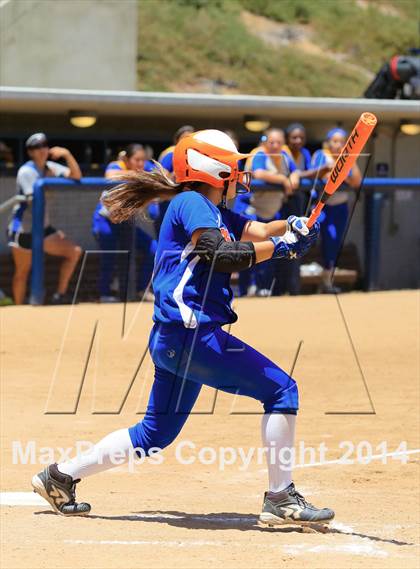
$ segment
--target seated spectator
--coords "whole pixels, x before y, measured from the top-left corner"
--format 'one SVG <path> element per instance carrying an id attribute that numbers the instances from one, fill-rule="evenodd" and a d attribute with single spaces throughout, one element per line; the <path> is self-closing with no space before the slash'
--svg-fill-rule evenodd
<path id="1" fill-rule="evenodd" d="M 120 263 L 119 278 L 119 287 L 120 299 L 112 294 L 111 287 L 114 274 L 116 255 L 113 251 L 120 250 L 130 250 L 132 246 L 132 225 L 128 222 L 114 224 L 109 218 L 108 210 L 99 202 L 93 214 L 92 231 L 102 251 L 107 252 L 101 255 L 99 282 L 100 301 L 105 303 L 110 302 L 115 302 L 126 299 L 125 285 L 127 281 L 127 263 Z M 137 282 L 136 287 L 138 295 L 145 300 L 153 300 L 153 294 L 147 290 L 152 275 L 155 247 L 154 240 L 144 231 L 140 227 L 136 227 L 136 248 L 141 250 L 143 254 L 143 261 L 137 276 Z M 105 175 L 107 179 L 118 178 L 123 171 L 153 169 L 153 162 L 147 165 L 145 149 L 139 144 L 130 144 L 123 152 L 119 153 L 118 160 L 110 163 L 106 168 Z"/>
<path id="2" fill-rule="evenodd" d="M 281 152 L 285 142 L 284 132 L 277 128 L 271 128 L 265 132 L 265 138 L 252 158 L 251 167 L 254 179 L 253 186 L 255 190 L 252 200 L 252 204 L 255 209 L 256 219 L 263 222 L 269 222 L 280 217 L 279 212 L 287 196 L 291 196 L 299 185 L 299 176 L 293 163 L 289 163 L 287 155 Z M 274 264 L 270 261 L 258 264 L 254 269 L 258 296 L 265 296 L 271 293 L 274 279 Z M 258 190 L 258 186 L 271 186 L 270 190 Z"/>
<path id="3" fill-rule="evenodd" d="M 13 295 L 15 304 L 22 304 L 25 299 L 28 275 L 31 269 L 32 257 L 32 205 L 33 185 L 38 179 L 46 177 L 64 177 L 79 180 L 82 175 L 78 164 L 68 149 L 57 146 L 50 148 L 45 133 L 35 133 L 28 138 L 25 145 L 30 159 L 19 168 L 17 175 L 17 194 L 27 199 L 13 207 L 12 218 L 8 227 L 8 243 L 11 248 L 15 269 L 13 280 Z M 63 258 L 60 268 L 58 286 L 52 298 L 52 304 L 61 304 L 67 301 L 65 297 L 70 280 L 82 252 L 81 248 L 66 237 L 63 232 L 53 227 L 50 223 L 48 208 L 48 196 L 46 196 L 46 203 L 44 221 L 44 250 L 47 254 Z M 66 166 L 54 161 L 61 159 L 66 162 Z"/>
<path id="4" fill-rule="evenodd" d="M 324 266 L 323 279 L 320 292 L 329 293 L 341 292 L 334 286 L 332 280 L 333 272 L 345 235 L 348 218 L 348 211 L 349 189 L 359 187 L 361 182 L 361 175 L 359 167 L 355 163 L 342 187 L 328 199 L 328 204 L 324 208 L 320 218 L 321 224 L 321 246 Z M 342 128 L 333 128 L 328 132 L 322 149 L 316 151 L 313 156 L 311 166 L 315 169 L 322 168 L 325 173 L 325 166 L 330 170 L 334 164 L 347 139 L 347 134 Z"/>

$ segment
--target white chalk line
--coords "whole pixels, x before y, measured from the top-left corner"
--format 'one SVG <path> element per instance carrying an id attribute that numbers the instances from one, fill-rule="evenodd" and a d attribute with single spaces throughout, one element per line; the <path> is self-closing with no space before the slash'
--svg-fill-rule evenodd
<path id="1" fill-rule="evenodd" d="M 314 554 L 323 555 L 331 553 L 349 555 L 359 555 L 367 557 L 379 557 L 384 558 L 390 555 L 387 551 L 383 550 L 379 545 L 364 542 L 360 544 L 359 536 L 352 536 L 352 543 L 340 544 L 327 544 L 315 545 L 308 543 L 293 544 L 275 543 L 252 543 L 252 549 L 273 549 L 277 550 L 282 549 L 284 553 L 293 555 Z M 70 545 L 127 546 L 154 546 L 180 548 L 213 547 L 219 548 L 226 547 L 230 548 L 237 547 L 244 549 L 244 543 L 240 541 L 199 540 L 119 540 L 69 539 L 62 542 Z M 332 528 L 342 531 L 343 534 L 352 534 L 352 528 L 338 523 Z M 398 557 L 412 557 L 399 554 Z"/>
<path id="2" fill-rule="evenodd" d="M 42 505 L 46 506 L 47 502 L 43 498 L 37 494 L 33 492 L 0 492 L 0 506 L 35 506 Z"/>
<path id="3" fill-rule="evenodd" d="M 364 543 L 359 543 L 359 536 L 353 535 L 354 527 L 333 521 L 330 525 L 331 529 L 336 530 L 351 537 L 353 542 L 345 544 L 336 545 L 286 544 L 271 544 L 253 543 L 251 548 L 270 549 L 277 549 L 282 548 L 286 554 L 299 555 L 310 553 L 321 555 L 331 553 L 350 555 L 361 555 L 369 557 L 386 557 L 390 555 L 376 544 Z M 243 542 L 212 540 L 110 540 L 78 539 L 63 540 L 63 543 L 74 545 L 125 546 L 156 546 L 174 548 L 217 547 L 230 547 L 234 546 L 244 548 Z M 257 523 L 257 516 L 227 517 L 208 515 L 189 515 L 188 520 L 195 520 L 212 522 L 235 526 L 242 524 Z M 140 519 L 155 519 L 159 520 L 184 519 L 186 516 L 171 514 L 149 513 L 131 515 L 130 518 Z M 32 505 L 45 505 L 45 500 L 33 493 Z M 8 492 L 1 495 L 19 495 L 21 499 L 30 493 Z"/>
<path id="4" fill-rule="evenodd" d="M 337 553 L 352 555 L 360 555 L 374 557 L 388 557 L 389 553 L 381 549 L 375 544 L 362 544 L 350 543 L 352 544 L 334 545 L 322 545 L 310 546 L 303 544 L 283 545 L 283 550 L 287 553 L 293 555 L 299 555 L 311 553 L 314 554 Z"/>
<path id="5" fill-rule="evenodd" d="M 288 544 L 282 544 L 252 543 L 252 549 L 256 548 L 265 550 L 270 549 L 282 549 L 285 553 L 295 555 L 300 555 L 308 553 L 323 555 L 327 553 L 339 553 L 347 555 L 361 555 L 371 557 L 388 557 L 388 553 L 380 548 L 375 544 L 360 544 L 356 543 L 337 545 L 332 545 Z M 236 541 L 229 541 L 187 540 L 189 541 L 177 540 L 94 540 L 72 539 L 70 540 L 64 540 L 64 543 L 72 545 L 97 545 L 101 546 L 105 545 L 128 546 L 154 546 L 180 548 L 211 547 L 215 547 L 219 548 L 224 547 L 237 547 L 244 548 L 244 543 Z"/>
<path id="6" fill-rule="evenodd" d="M 33 506 L 44 505 L 46 504 L 45 500 L 38 495 L 32 492 L 0 492 L 0 506 Z M 339 464 L 343 466 L 353 465 L 365 465 L 368 463 L 354 461 L 352 462 L 343 462 L 342 459 L 337 459 L 328 461 L 300 464 L 296 464 L 293 468 L 303 468 L 321 466 L 333 464 Z M 372 455 L 368 460 L 384 459 L 382 458 L 389 457 L 411 455 L 420 453 L 420 449 L 407 450 L 407 451 L 383 453 L 382 454 Z M 267 472 L 267 469 L 260 469 L 259 472 Z M 387 464 L 382 465 L 386 466 Z"/>

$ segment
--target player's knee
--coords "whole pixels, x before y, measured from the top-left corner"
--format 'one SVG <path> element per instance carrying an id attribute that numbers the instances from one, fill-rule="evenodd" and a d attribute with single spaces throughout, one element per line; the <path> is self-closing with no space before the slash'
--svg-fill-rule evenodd
<path id="1" fill-rule="evenodd" d="M 78 261 L 79 260 L 81 256 L 83 251 L 81 247 L 79 246 L 74 246 L 71 253 L 71 257 L 74 261 Z"/>
<path id="2" fill-rule="evenodd" d="M 285 385 L 283 384 L 279 386 L 268 400 L 264 401 L 264 409 L 266 413 L 276 412 L 296 414 L 299 407 L 299 400 L 298 387 L 296 381 L 290 377 Z"/>
<path id="3" fill-rule="evenodd" d="M 134 448 L 138 449 L 142 449 L 146 456 L 149 454 L 150 449 L 164 449 L 172 443 L 180 432 L 180 428 L 172 428 L 164 432 L 160 432 L 154 428 L 150 427 L 144 419 L 129 429 Z"/>

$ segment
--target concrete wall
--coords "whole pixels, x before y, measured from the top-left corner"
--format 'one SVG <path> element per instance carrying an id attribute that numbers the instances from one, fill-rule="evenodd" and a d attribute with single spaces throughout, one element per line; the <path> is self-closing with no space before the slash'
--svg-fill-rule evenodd
<path id="1" fill-rule="evenodd" d="M 0 4 L 0 85 L 57 88 L 136 90 L 137 22 L 137 0 L 3 0 Z"/>

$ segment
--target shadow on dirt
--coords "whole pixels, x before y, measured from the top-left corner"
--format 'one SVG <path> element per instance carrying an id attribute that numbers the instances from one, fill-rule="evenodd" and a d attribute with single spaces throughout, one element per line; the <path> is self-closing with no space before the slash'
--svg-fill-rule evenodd
<path id="1" fill-rule="evenodd" d="M 133 521 L 147 523 L 158 523 L 180 528 L 204 530 L 232 530 L 288 533 L 293 532 L 302 533 L 306 533 L 302 527 L 290 525 L 289 526 L 267 527 L 258 525 L 258 516 L 251 514 L 243 514 L 239 513 L 225 512 L 202 514 L 193 514 L 177 511 L 157 511 L 151 510 L 149 511 L 135 512 L 130 515 L 118 515 L 114 516 L 98 515 L 90 515 L 86 518 L 113 521 Z M 352 536 L 370 540 L 375 542 L 392 544 L 399 546 L 411 546 L 416 544 L 394 539 L 388 539 L 352 531 L 344 531 L 331 527 L 326 533 Z M 49 514 L 56 515 L 51 511 L 38 511 L 34 515 Z"/>

